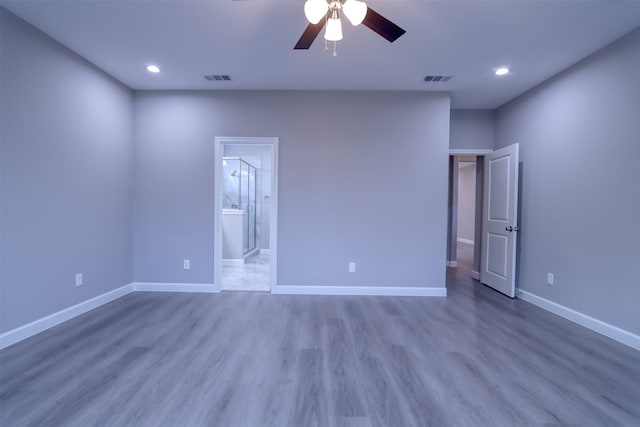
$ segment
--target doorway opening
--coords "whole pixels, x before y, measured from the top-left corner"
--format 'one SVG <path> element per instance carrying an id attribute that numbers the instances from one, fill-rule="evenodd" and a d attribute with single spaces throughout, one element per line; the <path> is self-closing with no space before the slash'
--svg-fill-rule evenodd
<path id="1" fill-rule="evenodd" d="M 473 271 L 473 266 L 475 249 L 475 245 L 476 201 L 476 156 L 458 156 L 458 179 L 457 204 L 456 261 L 459 267 L 463 263 L 468 270 Z"/>
<path id="2" fill-rule="evenodd" d="M 492 150 L 471 150 L 467 152 L 463 150 L 450 150 L 449 165 L 448 220 L 447 241 L 447 267 L 465 267 L 458 269 L 476 280 L 480 280 L 480 273 L 482 242 L 483 181 L 484 173 L 484 155 Z"/>
<path id="3" fill-rule="evenodd" d="M 216 287 L 222 291 L 271 291 L 275 285 L 277 250 L 277 138 L 260 138 L 216 137 L 215 232 L 215 257 Z"/>
<path id="4" fill-rule="evenodd" d="M 447 250 L 447 267 L 458 267 L 458 219 L 459 201 L 458 197 L 459 187 L 461 156 L 476 155 L 476 177 L 473 266 L 471 277 L 511 298 L 516 296 L 518 242 L 519 222 L 519 196 L 520 176 L 519 145 L 515 143 L 487 153 L 471 153 L 460 150 L 450 150 L 449 166 L 449 204 Z M 452 272 L 454 276 L 460 274 L 453 269 L 446 274 Z"/>

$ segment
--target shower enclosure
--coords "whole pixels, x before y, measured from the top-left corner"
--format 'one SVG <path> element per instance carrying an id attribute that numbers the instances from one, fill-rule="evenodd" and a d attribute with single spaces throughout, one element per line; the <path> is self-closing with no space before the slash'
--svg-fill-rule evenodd
<path id="1" fill-rule="evenodd" d="M 244 211 L 245 213 L 243 220 L 242 245 L 243 255 L 247 255 L 256 249 L 256 226 L 257 222 L 256 213 L 256 200 L 257 196 L 256 181 L 256 168 L 247 162 L 238 157 L 223 157 L 223 209 L 228 209 Z"/>

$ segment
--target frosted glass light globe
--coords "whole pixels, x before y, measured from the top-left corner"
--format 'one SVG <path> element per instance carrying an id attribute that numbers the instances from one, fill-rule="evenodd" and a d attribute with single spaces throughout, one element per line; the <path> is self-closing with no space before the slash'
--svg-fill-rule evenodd
<path id="1" fill-rule="evenodd" d="M 366 16 L 368 8 L 365 2 L 355 0 L 348 0 L 343 4 L 342 9 L 345 15 L 349 20 L 354 27 L 361 24 Z"/>
<path id="2" fill-rule="evenodd" d="M 325 33 L 324 38 L 329 41 L 337 41 L 342 40 L 343 36 L 342 34 L 341 23 L 339 18 L 330 18 L 327 23 L 327 25 Z"/>
<path id="3" fill-rule="evenodd" d="M 304 8 L 305 16 L 311 24 L 316 24 L 326 15 L 329 5 L 325 0 L 306 0 Z"/>

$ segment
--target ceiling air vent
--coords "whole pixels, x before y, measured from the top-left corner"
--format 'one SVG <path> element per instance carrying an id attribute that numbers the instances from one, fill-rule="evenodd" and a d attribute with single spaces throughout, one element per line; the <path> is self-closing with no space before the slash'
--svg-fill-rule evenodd
<path id="1" fill-rule="evenodd" d="M 232 78 L 228 75 L 205 75 L 204 78 L 208 81 L 230 81 L 231 79 Z"/>
<path id="2" fill-rule="evenodd" d="M 424 78 L 425 83 L 426 82 L 446 82 L 452 79 L 454 77 L 450 75 L 429 75 Z"/>

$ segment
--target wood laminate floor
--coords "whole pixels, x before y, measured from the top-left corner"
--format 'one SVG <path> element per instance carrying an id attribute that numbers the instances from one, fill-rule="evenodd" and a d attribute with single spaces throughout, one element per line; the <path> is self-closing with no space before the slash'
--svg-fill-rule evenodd
<path id="1" fill-rule="evenodd" d="M 509 299 L 469 279 L 468 263 L 461 262 L 459 269 L 448 269 L 448 298 L 281 296 L 259 293 L 188 294 L 184 293 L 133 293 L 0 352 L 1 384 L 0 396 L 1 426 L 334 426 L 338 427 L 409 426 L 531 426 L 554 425 L 599 426 L 640 426 L 640 353 L 522 301 Z"/>

